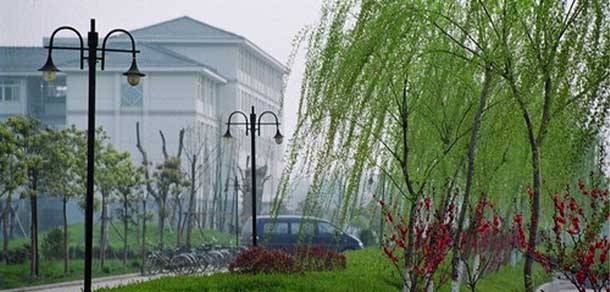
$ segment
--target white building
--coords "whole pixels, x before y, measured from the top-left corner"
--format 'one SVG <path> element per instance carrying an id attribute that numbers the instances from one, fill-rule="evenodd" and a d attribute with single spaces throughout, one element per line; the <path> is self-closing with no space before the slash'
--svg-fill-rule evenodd
<path id="1" fill-rule="evenodd" d="M 214 166 L 206 175 L 208 181 L 199 196 L 212 198 L 212 193 L 225 188 L 227 174 L 233 178 L 237 166 L 245 170 L 250 148 L 248 137 L 234 126 L 232 132 L 235 139 L 231 146 L 222 145 L 221 141 L 228 115 L 238 109 L 248 113 L 253 105 L 258 113 L 268 110 L 275 112 L 281 119 L 283 80 L 288 68 L 246 38 L 185 16 L 131 31 L 141 52 L 137 57 L 140 70 L 147 75 L 136 88 L 129 86 L 122 74 L 129 66 L 131 56 L 127 54 L 107 53 L 105 71 L 98 71 L 97 79 L 96 124 L 107 132 L 113 144 L 120 150 L 129 151 L 137 162 L 142 158 L 136 147 L 136 123 L 140 123 L 143 144 L 153 162 L 161 161 L 161 139 L 158 131 L 163 131 L 167 140 L 168 152 L 176 154 L 180 129 L 200 125 L 205 128 L 207 148 Z M 78 52 L 54 50 L 53 55 L 56 64 L 62 71 L 54 85 L 45 84 L 37 70 L 46 60 L 47 49 L 27 47 L 0 47 L 0 118 L 15 115 L 32 115 L 42 120 L 45 124 L 61 127 L 72 124 L 86 130 L 87 111 L 87 72 L 79 69 Z M 281 168 L 282 147 L 273 143 L 274 127 L 267 127 L 257 141 L 257 162 L 259 166 L 267 165 L 271 176 L 263 190 L 263 201 L 269 201 L 277 186 Z M 108 48 L 129 48 L 128 38 L 118 35 L 109 41 Z M 77 44 L 69 33 L 62 34 L 53 44 Z"/>

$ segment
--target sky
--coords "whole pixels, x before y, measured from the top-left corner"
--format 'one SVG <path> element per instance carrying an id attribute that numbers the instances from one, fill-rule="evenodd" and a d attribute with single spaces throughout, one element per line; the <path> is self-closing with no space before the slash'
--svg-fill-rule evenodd
<path id="1" fill-rule="evenodd" d="M 292 40 L 299 31 L 305 27 L 316 23 L 320 15 L 321 0 L 147 0 L 0 0 L 0 46 L 41 46 L 43 37 L 48 37 L 55 28 L 64 25 L 75 27 L 85 36 L 91 18 L 95 18 L 97 29 L 102 37 L 110 29 L 121 28 L 131 30 L 143 27 L 166 20 L 186 15 L 215 26 L 244 36 L 285 64 L 292 50 Z M 302 53 L 297 56 L 287 85 L 283 120 L 286 137 L 291 136 L 295 125 L 300 83 L 304 67 L 304 59 Z"/>

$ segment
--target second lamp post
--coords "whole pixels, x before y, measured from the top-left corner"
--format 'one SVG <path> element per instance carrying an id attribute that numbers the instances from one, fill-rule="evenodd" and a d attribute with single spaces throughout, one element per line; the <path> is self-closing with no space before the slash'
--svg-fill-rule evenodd
<path id="1" fill-rule="evenodd" d="M 260 136 L 262 126 L 271 125 L 276 125 L 276 132 L 274 139 L 277 144 L 281 144 L 283 140 L 283 136 L 280 132 L 279 125 L 280 125 L 279 120 L 276 114 L 270 111 L 264 111 L 257 117 L 254 106 L 252 106 L 249 117 L 243 112 L 238 110 L 231 113 L 228 118 L 227 125 L 227 130 L 223 137 L 225 140 L 229 141 L 232 137 L 230 130 L 231 125 L 244 125 L 246 129 L 245 134 L 251 136 L 251 172 L 252 184 L 251 188 L 252 210 L 252 246 L 257 246 L 257 229 L 256 218 L 257 214 L 256 201 L 256 153 L 255 149 L 256 135 Z M 276 121 L 273 122 L 262 122 L 261 120 L 264 115 L 272 115 Z M 232 117 L 236 114 L 243 116 L 245 121 L 243 122 L 232 122 Z"/>

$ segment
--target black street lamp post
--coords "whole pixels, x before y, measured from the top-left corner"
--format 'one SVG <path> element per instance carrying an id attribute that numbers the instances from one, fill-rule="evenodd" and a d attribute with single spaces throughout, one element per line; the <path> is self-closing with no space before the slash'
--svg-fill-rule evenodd
<path id="1" fill-rule="evenodd" d="M 84 61 L 86 58 L 88 65 L 88 119 L 87 142 L 87 174 L 86 197 L 85 220 L 85 258 L 84 281 L 84 292 L 91 292 L 92 268 L 92 248 L 94 196 L 95 124 L 95 111 L 96 67 L 97 61 L 101 60 L 101 70 L 104 70 L 105 64 L 105 52 L 112 52 L 129 53 L 133 56 L 131 65 L 127 72 L 123 73 L 127 78 L 129 84 L 133 86 L 138 85 L 140 78 L 146 75 L 139 71 L 136 61 L 136 54 L 141 52 L 135 49 L 135 42 L 133 36 L 127 31 L 123 29 L 115 29 L 107 33 L 103 40 L 102 47 L 99 49 L 99 44 L 98 33 L 95 29 L 95 19 L 90 19 L 90 30 L 87 36 L 87 48 L 85 48 L 82 36 L 75 28 L 67 26 L 63 26 L 56 29 L 51 35 L 48 47 L 48 57 L 46 63 L 38 70 L 43 72 L 43 79 L 51 83 L 56 77 L 56 72 L 60 71 L 54 64 L 52 58 L 52 50 L 75 50 L 80 51 L 80 69 L 83 69 Z M 56 34 L 63 30 L 69 30 L 74 32 L 78 36 L 80 43 L 80 47 L 53 46 L 53 41 Z M 132 46 L 131 50 L 119 49 L 106 49 L 106 43 L 110 35 L 118 32 L 126 34 L 130 38 Z M 101 57 L 96 56 L 98 51 L 101 51 Z M 87 51 L 87 56 L 83 53 Z"/>
<path id="2" fill-rule="evenodd" d="M 276 133 L 274 137 L 276 143 L 281 144 L 283 140 L 283 136 L 280 132 L 279 125 L 280 125 L 279 120 L 276 114 L 270 111 L 264 111 L 257 117 L 254 106 L 252 106 L 248 121 L 248 116 L 243 112 L 238 110 L 231 113 L 228 118 L 227 126 L 227 130 L 223 137 L 225 140 L 229 141 L 232 137 L 230 130 L 231 125 L 245 125 L 246 130 L 245 133 L 246 135 L 250 134 L 251 138 L 251 171 L 252 185 L 251 189 L 252 201 L 252 246 L 257 246 L 257 231 L 256 218 L 257 214 L 256 209 L 256 158 L 255 143 L 257 133 L 260 137 L 261 130 L 261 126 L 270 125 L 276 125 Z M 268 113 L 274 117 L 275 122 L 261 122 L 261 118 Z M 245 122 L 232 122 L 231 119 L 236 113 L 244 117 Z"/>

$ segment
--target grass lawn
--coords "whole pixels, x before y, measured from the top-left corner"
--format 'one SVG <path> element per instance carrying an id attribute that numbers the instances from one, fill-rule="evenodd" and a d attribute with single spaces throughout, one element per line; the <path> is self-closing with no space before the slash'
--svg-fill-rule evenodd
<path id="1" fill-rule="evenodd" d="M 201 231 L 195 228 L 192 233 L 193 239 L 193 244 L 197 244 L 205 242 L 217 241 L 222 244 L 232 244 L 234 241 L 234 235 L 229 234 L 213 230 L 205 230 Z M 108 230 L 108 235 L 109 245 L 114 248 L 121 249 L 123 245 L 123 228 L 121 222 L 113 220 L 113 224 L 116 229 L 109 225 Z M 78 245 L 84 249 L 84 223 L 70 224 L 68 228 L 69 238 L 69 245 L 73 247 Z M 147 223 L 147 236 L 146 240 L 149 247 L 153 247 L 158 244 L 159 234 L 159 229 L 156 224 Z M 130 248 L 135 248 L 139 250 L 139 245 L 138 232 L 133 224 L 128 230 L 128 244 Z M 164 234 L 165 242 L 165 246 L 170 247 L 175 246 L 176 242 L 176 232 L 175 228 L 170 230 L 166 227 Z M 13 249 L 17 247 L 20 247 L 29 242 L 29 238 L 22 237 L 13 239 L 9 243 L 9 248 Z M 100 238 L 100 224 L 95 224 L 93 234 L 94 246 L 98 245 Z M 46 236 L 42 232 L 39 236 L 39 243 L 40 245 Z"/>
<path id="2" fill-rule="evenodd" d="M 116 292 L 173 291 L 302 291 L 400 291 L 401 279 L 397 272 L 377 249 L 367 249 L 347 253 L 347 269 L 327 272 L 311 272 L 300 274 L 250 275 L 223 273 L 207 276 L 191 276 L 169 277 L 142 283 L 111 289 L 99 290 Z M 506 267 L 496 273 L 490 274 L 480 281 L 478 291 L 523 291 L 522 266 L 518 266 L 514 268 Z M 541 268 L 536 266 L 536 284 L 540 284 L 546 281 L 548 277 L 541 276 Z M 447 284 L 438 291 L 449 291 Z M 463 291 L 468 291 L 464 286 Z"/>
<path id="3" fill-rule="evenodd" d="M 29 277 L 29 260 L 22 264 L 14 265 L 6 265 L 0 262 L 0 289 L 4 289 L 35 285 L 39 285 L 72 280 L 82 279 L 84 261 L 75 259 L 70 261 L 71 274 L 63 275 L 63 260 L 45 260 L 40 254 L 40 278 L 34 280 Z M 94 276 L 106 276 L 137 272 L 139 268 L 139 259 L 128 259 L 126 267 L 122 266 L 122 261 L 110 254 L 102 272 L 96 259 L 93 261 Z M 193 233 L 193 244 L 199 244 L 205 242 L 217 242 L 223 244 L 232 244 L 235 236 L 214 230 L 201 230 L 195 229 Z M 80 246 L 84 251 L 84 224 L 74 224 L 69 226 L 69 243 L 71 247 Z M 109 227 L 109 245 L 117 250 L 121 250 L 123 246 L 122 235 L 122 228 L 119 222 L 114 221 L 115 226 L 120 233 Z M 156 225 L 147 225 L 147 243 L 150 249 L 158 244 L 159 230 Z M 139 254 L 138 233 L 132 226 L 128 233 L 128 244 L 131 249 L 135 249 Z M 175 229 L 170 232 L 167 228 L 164 235 L 167 248 L 175 246 L 176 240 Z M 9 241 L 9 249 L 20 247 L 29 242 L 29 238 L 17 238 Z M 99 244 L 99 223 L 94 230 L 94 247 Z M 46 235 L 41 233 L 39 237 L 39 248 Z M 120 257 L 123 253 L 119 252 L 115 255 Z"/>
<path id="4" fill-rule="evenodd" d="M 40 277 L 37 279 L 32 279 L 29 275 L 29 262 L 18 265 L 8 265 L 0 264 L 0 278 L 2 278 L 0 285 L 0 289 L 6 289 L 27 286 L 39 285 L 83 279 L 83 272 L 84 260 L 74 260 L 70 262 L 71 273 L 67 275 L 63 275 L 63 261 L 59 260 L 49 261 L 40 260 Z M 138 272 L 138 267 L 135 260 L 129 260 L 124 268 L 120 260 L 107 260 L 104 271 L 100 269 L 99 263 L 94 261 L 93 266 L 93 271 L 94 277 L 101 277 Z"/>

